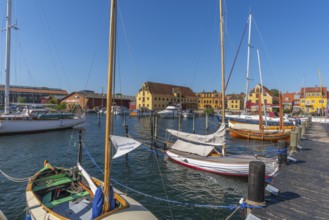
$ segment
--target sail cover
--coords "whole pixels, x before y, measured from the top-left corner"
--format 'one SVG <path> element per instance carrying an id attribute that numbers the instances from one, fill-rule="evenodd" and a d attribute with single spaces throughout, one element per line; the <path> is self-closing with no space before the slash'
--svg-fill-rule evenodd
<path id="1" fill-rule="evenodd" d="M 207 156 L 213 151 L 214 147 L 212 146 L 203 145 L 195 144 L 187 142 L 181 140 L 177 140 L 172 146 L 171 149 L 173 149 L 184 152 L 195 154 L 202 156 Z"/>
<path id="2" fill-rule="evenodd" d="M 218 130 L 215 133 L 207 135 L 203 135 L 188 133 L 170 129 L 167 129 L 167 132 L 175 136 L 180 139 L 186 140 L 190 142 L 208 145 L 215 146 L 220 146 L 225 145 L 225 136 L 226 132 L 225 128 L 225 124 L 222 124 Z"/>
<path id="3" fill-rule="evenodd" d="M 135 149 L 141 145 L 141 143 L 131 138 L 123 137 L 121 136 L 111 135 L 111 141 L 113 145 L 116 149 L 117 150 L 113 158 L 114 159 L 121 156 L 126 154 Z"/>

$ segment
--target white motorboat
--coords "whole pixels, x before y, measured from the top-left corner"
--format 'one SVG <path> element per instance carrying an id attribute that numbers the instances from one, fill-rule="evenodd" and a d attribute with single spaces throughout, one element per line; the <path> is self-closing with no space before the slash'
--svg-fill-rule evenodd
<path id="1" fill-rule="evenodd" d="M 162 118 L 175 118 L 179 116 L 180 112 L 180 108 L 179 108 L 176 106 L 168 105 L 170 106 L 167 106 L 165 110 L 159 111 L 157 114 Z"/>

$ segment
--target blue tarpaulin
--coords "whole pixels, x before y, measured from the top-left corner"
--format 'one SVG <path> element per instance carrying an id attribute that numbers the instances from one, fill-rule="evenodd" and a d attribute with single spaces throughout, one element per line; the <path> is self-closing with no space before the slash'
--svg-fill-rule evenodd
<path id="1" fill-rule="evenodd" d="M 104 201 L 104 196 L 102 187 L 98 187 L 95 193 L 95 195 L 93 201 L 92 214 L 91 219 L 92 219 L 96 218 L 102 214 L 102 209 Z M 114 187 L 110 186 L 110 210 L 114 210 L 115 208 L 115 201 L 114 197 L 113 188 Z"/>

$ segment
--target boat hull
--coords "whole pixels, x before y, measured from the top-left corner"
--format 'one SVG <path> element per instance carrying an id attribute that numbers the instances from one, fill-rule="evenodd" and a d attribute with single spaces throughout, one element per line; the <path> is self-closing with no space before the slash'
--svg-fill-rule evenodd
<path id="1" fill-rule="evenodd" d="M 31 133 L 47 131 L 54 130 L 59 130 L 64 129 L 71 128 L 77 125 L 81 124 L 85 121 L 85 117 L 80 117 L 82 118 L 62 119 L 55 120 L 49 119 L 50 120 L 32 119 L 28 119 L 6 120 L 0 120 L 0 135 L 14 134 L 23 133 Z"/>
<path id="2" fill-rule="evenodd" d="M 290 132 L 280 132 L 276 133 L 270 132 L 260 132 L 262 131 L 257 132 L 248 130 L 243 130 L 230 128 L 230 129 L 229 133 L 231 137 L 240 138 L 250 139 L 254 140 L 271 141 L 276 142 L 280 140 L 289 140 L 290 138 Z"/>
<path id="3" fill-rule="evenodd" d="M 217 161 L 218 162 L 212 161 L 206 161 L 201 159 L 194 158 L 188 157 L 190 156 L 185 156 L 174 151 L 168 150 L 166 153 L 169 159 L 173 161 L 186 167 L 209 172 L 221 175 L 247 177 L 249 173 L 249 163 L 252 161 L 262 160 L 256 157 L 247 155 L 238 155 L 223 157 L 223 162 Z M 268 177 L 273 175 L 275 171 L 276 167 L 275 160 L 267 159 L 266 157 L 264 161 L 266 166 L 266 176 Z"/>

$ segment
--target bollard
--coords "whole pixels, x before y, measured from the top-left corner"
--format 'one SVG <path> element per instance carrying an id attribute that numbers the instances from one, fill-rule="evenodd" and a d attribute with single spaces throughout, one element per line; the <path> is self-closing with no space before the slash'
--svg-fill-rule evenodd
<path id="1" fill-rule="evenodd" d="M 281 165 L 286 165 L 288 164 L 287 155 L 287 148 L 288 142 L 283 140 L 279 140 L 278 143 L 278 153 L 277 155 L 279 167 L 283 166 Z M 295 132 L 290 132 L 293 133 Z"/>
<path id="2" fill-rule="evenodd" d="M 248 196 L 246 201 L 249 205 L 258 206 L 264 206 L 266 205 L 265 200 L 265 163 L 260 161 L 251 161 L 249 164 L 248 186 Z"/>
<path id="3" fill-rule="evenodd" d="M 301 140 L 301 131 L 302 129 L 299 125 L 296 129 L 297 135 L 297 144 L 299 144 Z"/>

